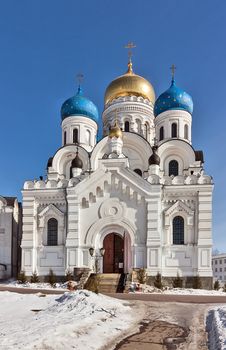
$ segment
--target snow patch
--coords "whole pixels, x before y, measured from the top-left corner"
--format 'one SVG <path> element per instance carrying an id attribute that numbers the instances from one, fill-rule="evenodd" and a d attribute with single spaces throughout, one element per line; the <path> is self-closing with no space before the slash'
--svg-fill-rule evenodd
<path id="1" fill-rule="evenodd" d="M 40 294 L 33 295 L 29 294 L 21 294 L 6 292 L 0 292 L 0 344 L 4 350 L 15 349 L 39 350 L 48 349 L 60 350 L 62 349 L 97 350 L 119 337 L 133 325 L 136 323 L 140 316 L 136 311 L 129 306 L 129 302 L 116 299 L 84 290 L 73 292 L 67 292 L 58 298 L 56 295 L 48 295 L 44 298 L 40 298 Z"/>

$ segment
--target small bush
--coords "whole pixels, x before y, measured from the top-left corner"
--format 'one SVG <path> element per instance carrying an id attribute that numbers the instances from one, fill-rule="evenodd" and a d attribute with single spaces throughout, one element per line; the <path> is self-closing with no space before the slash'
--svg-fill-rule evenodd
<path id="1" fill-rule="evenodd" d="M 20 271 L 19 275 L 18 273 L 17 282 L 20 284 L 22 284 L 27 282 L 27 278 L 24 271 Z"/>
<path id="2" fill-rule="evenodd" d="M 201 289 L 202 287 L 202 283 L 200 278 L 198 274 L 197 276 L 194 276 L 193 279 L 193 287 L 192 285 L 193 289 Z"/>
<path id="3" fill-rule="evenodd" d="M 156 276 L 155 275 L 154 285 L 156 288 L 161 289 L 163 288 L 162 279 L 161 274 L 158 272 Z"/>
<path id="4" fill-rule="evenodd" d="M 99 293 L 99 284 L 100 282 L 97 276 L 95 275 L 91 275 L 85 284 L 84 289 L 86 289 L 93 292 L 97 294 Z"/>
<path id="5" fill-rule="evenodd" d="M 177 277 L 173 279 L 173 288 L 182 288 L 183 286 L 183 281 L 181 277 L 180 278 L 179 273 L 177 273 Z"/>
<path id="6" fill-rule="evenodd" d="M 72 272 L 69 270 L 67 270 L 66 273 L 65 277 L 66 275 L 66 281 L 70 281 L 74 280 L 74 276 Z"/>
<path id="7" fill-rule="evenodd" d="M 220 286 L 220 284 L 218 280 L 217 279 L 214 283 L 214 288 L 213 286 L 214 290 L 219 290 Z"/>
<path id="8" fill-rule="evenodd" d="M 54 270 L 50 269 L 49 272 L 47 280 L 49 284 L 53 287 L 55 287 L 56 283 L 56 276 L 53 271 Z"/>
<path id="9" fill-rule="evenodd" d="M 137 272 L 137 278 L 139 283 L 141 284 L 145 284 L 146 282 L 146 276 L 147 278 L 146 269 L 144 268 L 140 268 Z"/>
<path id="10" fill-rule="evenodd" d="M 224 292 L 226 292 L 226 284 L 225 282 L 223 289 Z"/>
<path id="11" fill-rule="evenodd" d="M 39 283 L 40 281 L 39 277 L 36 272 L 34 272 L 31 277 L 31 283 Z"/>

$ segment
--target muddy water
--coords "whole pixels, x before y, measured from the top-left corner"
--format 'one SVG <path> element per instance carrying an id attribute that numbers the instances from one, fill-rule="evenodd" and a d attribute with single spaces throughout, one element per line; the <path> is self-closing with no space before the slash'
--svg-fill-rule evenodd
<path id="1" fill-rule="evenodd" d="M 173 324 L 163 321 L 157 321 L 143 320 L 140 327 L 140 331 L 134 335 L 130 336 L 119 343 L 115 348 L 115 350 L 163 350 L 161 349 L 172 350 L 177 349 L 178 344 L 185 342 L 188 335 L 188 331 L 186 329 L 175 324 Z"/>

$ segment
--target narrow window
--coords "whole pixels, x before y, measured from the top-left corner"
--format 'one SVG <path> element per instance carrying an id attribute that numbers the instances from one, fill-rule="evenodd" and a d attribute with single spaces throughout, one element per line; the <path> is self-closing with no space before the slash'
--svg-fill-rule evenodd
<path id="1" fill-rule="evenodd" d="M 135 172 L 142 177 L 142 171 L 139 169 L 135 169 L 134 172 Z"/>
<path id="2" fill-rule="evenodd" d="M 91 134 L 90 130 L 86 130 L 86 133 L 87 143 L 90 147 L 91 143 Z"/>
<path id="3" fill-rule="evenodd" d="M 186 123 L 184 126 L 184 138 L 188 140 L 188 126 Z"/>
<path id="4" fill-rule="evenodd" d="M 57 245 L 58 241 L 58 223 L 56 219 L 54 218 L 52 218 L 48 220 L 47 227 L 47 245 L 49 246 L 53 246 Z"/>
<path id="5" fill-rule="evenodd" d="M 148 139 L 148 127 L 147 123 L 145 123 L 144 128 L 144 133 L 145 139 Z"/>
<path id="6" fill-rule="evenodd" d="M 160 129 L 159 135 L 159 139 L 160 141 L 164 139 L 164 128 L 163 125 Z"/>
<path id="7" fill-rule="evenodd" d="M 179 169 L 178 164 L 179 163 L 175 160 L 171 160 L 169 163 L 169 176 L 173 175 L 174 176 L 178 176 L 178 167 Z"/>
<path id="8" fill-rule="evenodd" d="M 180 216 L 176 216 L 173 220 L 173 244 L 177 245 L 184 244 L 184 221 L 183 217 Z"/>
<path id="9" fill-rule="evenodd" d="M 131 131 L 130 130 L 130 126 L 128 121 L 126 121 L 124 125 L 124 130 L 127 132 Z"/>
<path id="10" fill-rule="evenodd" d="M 66 145 L 67 140 L 67 136 L 66 138 L 67 134 L 65 130 L 64 132 L 64 145 Z"/>
<path id="11" fill-rule="evenodd" d="M 175 123 L 174 122 L 171 126 L 171 133 L 172 137 L 177 137 L 177 124 Z"/>
<path id="12" fill-rule="evenodd" d="M 74 129 L 73 130 L 73 143 L 78 143 L 78 129 L 76 128 Z"/>
<path id="13" fill-rule="evenodd" d="M 136 121 L 137 123 L 137 131 L 140 135 L 141 133 L 141 121 L 137 119 Z"/>

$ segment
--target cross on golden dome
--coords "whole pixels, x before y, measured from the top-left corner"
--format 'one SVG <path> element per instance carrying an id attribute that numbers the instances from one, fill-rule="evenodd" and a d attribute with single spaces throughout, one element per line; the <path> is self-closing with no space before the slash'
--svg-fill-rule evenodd
<path id="1" fill-rule="evenodd" d="M 136 46 L 133 42 L 129 42 L 126 46 L 125 44 L 125 48 L 128 49 L 128 54 L 129 60 L 131 60 L 132 54 L 132 49 L 136 47 Z"/>

